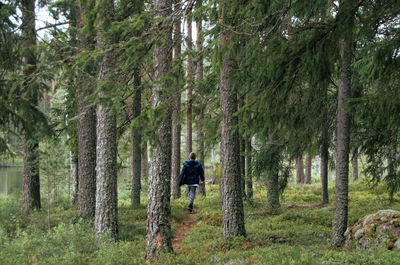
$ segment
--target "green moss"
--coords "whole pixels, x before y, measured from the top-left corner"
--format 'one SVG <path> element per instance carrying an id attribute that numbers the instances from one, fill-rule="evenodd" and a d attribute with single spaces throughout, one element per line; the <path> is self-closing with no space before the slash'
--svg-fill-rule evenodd
<path id="1" fill-rule="evenodd" d="M 256 186 L 254 192 L 254 204 L 244 203 L 247 237 L 223 239 L 221 224 L 222 220 L 221 207 L 217 185 L 207 186 L 207 197 L 198 196 L 195 201 L 195 225 L 186 235 L 177 254 L 162 254 L 154 261 L 144 261 L 147 212 L 146 208 L 147 198 L 146 193 L 142 194 L 142 206 L 130 208 L 129 190 L 123 189 L 119 194 L 119 243 L 108 242 L 100 244 L 96 241 L 91 225 L 79 220 L 76 213 L 76 208 L 72 207 L 68 199 L 60 199 L 51 203 L 51 230 L 47 225 L 47 215 L 45 209 L 25 218 L 20 211 L 20 200 L 16 197 L 0 199 L 0 264 L 172 264 L 326 264 L 395 264 L 400 257 L 399 253 L 387 250 L 371 251 L 349 251 L 345 249 L 331 250 L 329 242 L 333 212 L 318 205 L 320 200 L 319 185 L 289 186 L 282 200 L 283 205 L 291 204 L 291 208 L 281 207 L 274 216 L 265 209 L 266 193 L 265 186 Z M 378 199 L 374 191 L 359 183 L 350 184 L 349 225 L 355 224 L 361 217 L 389 207 L 386 200 Z M 186 215 L 186 199 L 184 195 L 179 200 L 171 199 L 171 217 L 172 233 L 176 232 Z M 390 208 L 397 209 L 400 205 L 397 200 Z M 333 183 L 329 183 L 331 195 L 333 191 Z"/>

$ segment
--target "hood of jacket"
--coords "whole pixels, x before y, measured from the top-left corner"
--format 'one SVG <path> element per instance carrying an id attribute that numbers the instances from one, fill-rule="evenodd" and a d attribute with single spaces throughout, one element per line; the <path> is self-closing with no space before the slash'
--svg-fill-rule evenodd
<path id="1" fill-rule="evenodd" d="M 200 163 L 196 160 L 189 160 L 185 162 L 184 165 L 188 167 L 199 167 L 200 165 Z"/>

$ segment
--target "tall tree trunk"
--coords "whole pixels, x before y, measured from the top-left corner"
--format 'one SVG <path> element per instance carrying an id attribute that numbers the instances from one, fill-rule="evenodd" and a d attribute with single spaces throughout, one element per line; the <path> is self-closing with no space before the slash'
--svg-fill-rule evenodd
<path id="1" fill-rule="evenodd" d="M 176 16 L 173 27 L 174 43 L 173 53 L 174 67 L 174 71 L 176 71 L 175 88 L 175 92 L 172 97 L 173 97 L 172 118 L 172 150 L 171 173 L 171 191 L 174 199 L 178 199 L 181 195 L 181 190 L 178 184 L 178 180 L 180 172 L 181 162 L 181 123 L 180 119 L 181 113 L 181 86 L 180 86 L 182 78 L 181 46 L 182 40 L 181 27 L 180 16 Z M 180 6 L 180 0 L 174 0 L 175 12 Z"/>
<path id="2" fill-rule="evenodd" d="M 358 152 L 359 151 L 355 150 L 352 157 L 351 161 L 352 167 L 352 180 L 354 181 L 358 180 L 359 175 L 358 172 Z"/>
<path id="3" fill-rule="evenodd" d="M 95 225 L 95 233 L 100 236 L 106 233 L 110 233 L 111 238 L 118 241 L 118 219 L 117 196 L 117 150 L 116 113 L 111 114 L 111 101 L 97 105 L 97 145 L 96 192 Z M 105 41 L 103 24 L 105 20 L 112 22 L 114 14 L 114 5 L 113 0 L 109 0 L 100 7 L 99 13 L 98 22 L 101 27 L 97 33 L 97 50 L 103 53 L 103 57 L 100 63 L 98 78 L 98 83 L 112 80 L 112 71 L 115 63 L 112 52 L 107 51 L 109 43 Z M 103 92 L 100 92 L 99 96 L 103 97 Z"/>
<path id="4" fill-rule="evenodd" d="M 324 128 L 323 135 L 323 142 L 321 148 L 321 170 L 320 174 L 321 184 L 321 203 L 323 204 L 327 204 L 329 203 L 328 190 L 328 163 L 329 157 L 328 144 L 328 140 L 327 138 L 328 134 L 327 129 Z"/>
<path id="5" fill-rule="evenodd" d="M 279 194 L 279 173 L 274 165 L 270 165 L 271 170 L 270 171 L 267 178 L 267 207 L 270 211 L 274 211 L 280 207 Z M 271 156 L 274 156 L 272 157 L 278 156 L 280 151 L 278 146 L 274 144 L 274 138 L 273 136 L 269 136 L 268 143 L 270 146 L 270 152 L 272 152 Z"/>
<path id="6" fill-rule="evenodd" d="M 91 85 L 85 78 L 81 74 L 78 78 L 79 82 L 77 90 L 78 112 L 78 179 L 78 213 L 81 218 L 94 219 L 95 214 L 96 178 L 96 112 L 95 107 L 90 101 L 86 99 L 93 91 L 92 83 Z M 92 42 L 86 34 L 80 31 L 79 38 L 79 48 L 84 50 L 92 46 Z M 91 8 L 86 6 L 87 2 L 77 2 L 80 3 L 78 21 L 79 28 L 81 29 L 85 26 L 85 22 L 82 18 L 86 8 Z"/>
<path id="7" fill-rule="evenodd" d="M 78 201 L 78 191 L 79 187 L 78 168 L 78 156 L 76 152 L 72 152 L 71 150 L 70 155 L 70 165 L 72 184 L 72 203 L 75 205 L 77 205 Z"/>
<path id="8" fill-rule="evenodd" d="M 202 54 L 203 50 L 202 43 L 202 38 L 201 34 L 202 28 L 202 20 L 198 19 L 196 22 L 196 49 L 199 55 L 197 59 L 196 70 L 196 76 L 197 82 L 203 80 L 203 58 Z M 203 128 L 198 125 L 196 134 L 197 136 L 197 145 L 198 159 L 205 169 L 205 157 L 203 137 Z M 206 189 L 205 182 L 200 183 L 198 190 L 197 188 L 197 193 L 203 196 L 206 196 Z M 204 113 L 201 109 L 197 119 L 199 121 L 203 120 Z"/>
<path id="9" fill-rule="evenodd" d="M 240 141 L 240 164 L 241 178 L 241 182 L 243 198 L 246 198 L 245 187 L 245 178 L 246 174 L 245 165 L 245 140 L 243 137 Z"/>
<path id="10" fill-rule="evenodd" d="M 245 145 L 246 155 L 245 160 L 246 178 L 247 198 L 250 202 L 253 201 L 253 184 L 252 177 L 251 162 L 252 148 L 251 141 L 251 137 L 250 139 L 246 139 Z"/>
<path id="11" fill-rule="evenodd" d="M 187 78 L 187 87 L 186 91 L 187 93 L 186 97 L 187 102 L 186 119 L 186 153 L 185 151 L 186 158 L 184 159 L 188 159 L 190 152 L 192 152 L 192 101 L 193 79 L 193 68 L 192 47 L 192 27 L 191 10 L 190 6 L 186 15 L 187 27 L 187 36 L 186 40 L 187 52 L 187 62 L 186 66 Z"/>
<path id="12" fill-rule="evenodd" d="M 353 32 L 355 9 L 353 1 L 349 0 L 344 0 L 340 2 L 338 17 L 342 19 L 339 23 L 341 23 L 339 28 L 342 34 L 339 39 L 340 59 L 340 71 L 338 91 L 337 134 L 337 138 L 336 151 L 337 155 L 336 162 L 336 188 L 335 211 L 332 228 L 332 245 L 337 246 L 343 246 L 345 241 L 344 234 L 347 228 L 348 210 L 348 172 L 350 133 L 350 117 L 345 108 L 345 104 L 350 96 L 352 71 L 351 70 L 353 39 Z"/>
<path id="13" fill-rule="evenodd" d="M 131 202 L 131 206 L 136 206 L 140 205 L 141 178 L 141 128 L 132 128 L 132 143 L 133 141 L 132 150 L 132 179 Z M 132 109 L 133 119 L 137 118 L 141 112 L 141 83 L 140 68 L 135 68 L 134 71 L 134 88 L 135 90 L 133 94 L 133 107 Z"/>
<path id="14" fill-rule="evenodd" d="M 305 174 L 305 179 L 304 183 L 307 184 L 311 184 L 311 176 L 312 162 L 312 158 L 310 153 L 308 153 L 306 157 L 306 161 Z"/>
<path id="15" fill-rule="evenodd" d="M 24 169 L 23 192 L 22 209 L 28 215 L 32 210 L 41 208 L 40 195 L 39 161 L 39 142 L 36 133 L 28 128 L 24 128 Z M 22 58 L 24 66 L 23 70 L 24 82 L 24 86 L 31 86 L 34 84 L 33 75 L 36 70 L 36 57 L 34 52 L 36 43 L 35 16 L 35 0 L 24 0 L 21 2 L 22 16 L 22 23 L 21 30 L 23 50 L 23 58 Z M 38 97 L 39 93 L 33 88 L 29 88 L 28 99 L 32 109 L 38 105 Z"/>
<path id="16" fill-rule="evenodd" d="M 296 174 L 297 184 L 303 184 L 304 182 L 305 177 L 304 172 L 304 167 L 303 158 L 304 157 L 300 156 L 296 159 Z"/>
<path id="17" fill-rule="evenodd" d="M 164 110 L 165 115 L 158 125 L 155 133 L 158 138 L 153 149 L 153 157 L 151 161 L 151 171 L 149 183 L 147 218 L 146 258 L 151 258 L 162 252 L 172 252 L 170 215 L 171 217 L 170 200 L 170 188 L 171 158 L 171 110 L 170 106 L 171 102 L 168 102 L 168 96 L 163 93 L 169 89 L 169 84 L 162 82 L 154 83 L 152 90 L 153 96 L 152 108 L 156 108 L 166 103 Z M 154 7 L 156 12 L 156 16 L 163 21 L 155 21 L 156 25 L 161 25 L 161 29 L 158 35 L 160 39 L 154 46 L 153 57 L 156 68 L 152 79 L 157 80 L 164 78 L 168 73 L 171 67 L 172 56 L 171 52 L 172 42 L 171 36 L 172 30 L 172 25 L 170 19 L 172 11 L 172 5 L 171 0 L 154 0 Z"/>
<path id="18" fill-rule="evenodd" d="M 141 167 L 141 179 L 147 181 L 148 179 L 149 172 L 148 159 L 147 142 L 143 148 L 142 152 Z"/>
<path id="19" fill-rule="evenodd" d="M 246 234 L 244 219 L 243 202 L 240 166 L 240 148 L 239 135 L 236 127 L 238 123 L 238 118 L 235 114 L 237 110 L 238 105 L 236 92 L 229 82 L 229 76 L 236 66 L 234 59 L 227 56 L 222 56 L 222 62 L 220 68 L 220 104 L 223 116 L 221 122 L 221 144 L 222 170 L 222 178 L 221 182 L 222 190 L 222 214 L 223 236 L 226 238 L 232 236 L 245 236 Z M 221 50 L 226 49 L 233 36 L 232 32 L 227 30 L 221 32 L 219 38 L 219 45 Z M 221 15 L 220 19 L 224 22 L 224 6 L 222 3 L 221 8 Z"/>

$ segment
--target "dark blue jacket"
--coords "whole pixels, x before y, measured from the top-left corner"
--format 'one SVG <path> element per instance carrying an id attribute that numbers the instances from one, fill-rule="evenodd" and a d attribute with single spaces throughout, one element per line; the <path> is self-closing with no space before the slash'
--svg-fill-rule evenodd
<path id="1" fill-rule="evenodd" d="M 179 177 L 178 184 L 180 186 L 186 184 L 188 185 L 199 184 L 199 180 L 204 181 L 204 172 L 201 164 L 196 160 L 187 160 L 183 165 L 183 167 Z"/>

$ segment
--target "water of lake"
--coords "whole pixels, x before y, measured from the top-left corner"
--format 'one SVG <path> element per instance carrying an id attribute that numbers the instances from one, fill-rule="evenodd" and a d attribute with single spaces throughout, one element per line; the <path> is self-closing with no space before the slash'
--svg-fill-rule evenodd
<path id="1" fill-rule="evenodd" d="M 14 167 L 0 168 L 0 195 L 9 195 L 16 192 L 22 191 L 23 183 L 23 166 L 19 167 Z M 118 183 L 124 183 L 129 182 L 131 177 L 131 170 L 128 168 L 121 168 L 118 173 L 119 177 Z"/>
<path id="2" fill-rule="evenodd" d="M 23 167 L 11 167 L 9 168 L 0 168 L 0 195 L 6 195 L 14 193 L 20 191 L 22 191 L 23 179 Z"/>

